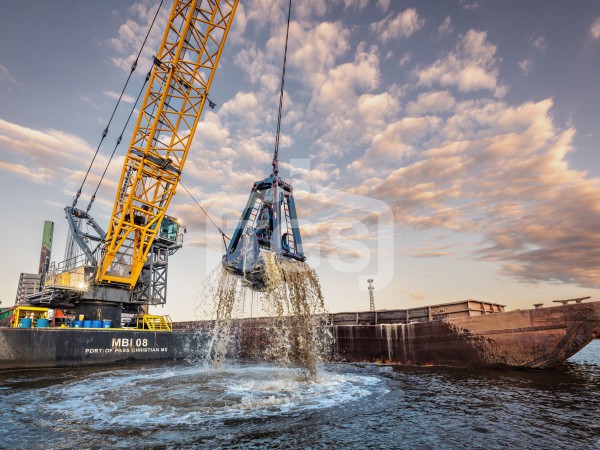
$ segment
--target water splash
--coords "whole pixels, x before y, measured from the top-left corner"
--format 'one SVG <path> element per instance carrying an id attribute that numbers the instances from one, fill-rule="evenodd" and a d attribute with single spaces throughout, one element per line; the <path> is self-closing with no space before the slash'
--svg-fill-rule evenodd
<path id="1" fill-rule="evenodd" d="M 320 325 L 326 313 L 322 291 L 316 272 L 308 264 L 279 257 L 270 252 L 260 252 L 264 262 L 264 271 L 265 289 L 261 293 L 248 288 L 248 280 L 221 269 L 212 281 L 212 293 L 216 301 L 215 309 L 216 315 L 206 355 L 208 361 L 218 365 L 230 357 L 242 356 L 250 359 L 275 361 L 283 365 L 296 364 L 305 369 L 311 378 L 315 378 L 320 364 L 325 361 L 331 338 L 326 328 Z M 249 314 L 251 318 L 241 319 Z"/>

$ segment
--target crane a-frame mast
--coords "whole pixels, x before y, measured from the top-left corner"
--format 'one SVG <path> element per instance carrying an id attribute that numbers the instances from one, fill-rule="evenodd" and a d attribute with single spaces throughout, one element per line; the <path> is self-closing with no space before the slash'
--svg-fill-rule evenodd
<path id="1" fill-rule="evenodd" d="M 132 289 L 137 282 L 168 206 L 176 190 L 199 119 L 205 104 L 208 100 L 208 94 L 239 0 L 220 1 L 216 0 L 175 0 L 160 48 L 154 61 L 155 65 L 124 163 L 101 259 L 95 277 L 96 283 L 125 285 Z"/>

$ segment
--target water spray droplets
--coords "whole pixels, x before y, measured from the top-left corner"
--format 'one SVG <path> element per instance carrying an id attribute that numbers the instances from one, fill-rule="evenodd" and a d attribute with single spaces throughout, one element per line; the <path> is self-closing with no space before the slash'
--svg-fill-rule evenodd
<path id="1" fill-rule="evenodd" d="M 320 321 L 325 319 L 325 308 L 321 287 L 315 271 L 306 264 L 277 257 L 274 253 L 264 252 L 262 256 L 265 263 L 265 288 L 263 292 L 257 292 L 246 287 L 248 281 L 221 269 L 214 282 L 214 294 L 216 298 L 216 317 L 207 351 L 207 359 L 215 364 L 220 364 L 228 357 L 243 357 L 249 359 L 275 361 L 283 365 L 297 364 L 306 370 L 311 379 L 316 377 L 319 364 L 324 361 L 331 337 L 327 331 L 327 327 L 320 326 Z M 249 310 L 254 318 L 240 319 Z"/>

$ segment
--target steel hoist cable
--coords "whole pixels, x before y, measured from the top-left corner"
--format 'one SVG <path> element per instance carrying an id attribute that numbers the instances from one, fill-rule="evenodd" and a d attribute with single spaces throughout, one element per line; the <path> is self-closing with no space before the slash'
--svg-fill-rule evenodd
<path id="1" fill-rule="evenodd" d="M 286 38 L 285 45 L 283 65 L 279 103 L 277 126 L 275 142 L 274 156 L 272 166 L 273 164 L 273 175 L 278 176 L 278 155 L 280 139 L 280 135 L 282 112 L 283 101 L 284 91 L 285 71 L 287 58 L 287 54 L 289 33 L 291 12 L 291 5 L 293 3 L 289 0 L 289 4 L 287 22 Z"/>
<path id="2" fill-rule="evenodd" d="M 73 209 L 76 205 L 86 181 L 103 142 L 108 133 L 110 125 L 113 119 L 117 109 L 121 101 L 127 86 L 130 80 L 132 75 L 136 68 L 141 54 L 161 8 L 164 0 L 161 1 L 150 26 L 134 62 L 132 64 L 129 74 L 120 94 L 116 104 L 113 110 L 107 125 L 103 131 L 102 136 L 82 182 L 77 192 L 73 201 L 72 205 Z"/>
<path id="3" fill-rule="evenodd" d="M 284 91 L 285 71 L 287 56 L 291 11 L 291 0 L 289 0 L 286 35 L 283 65 L 279 100 L 279 104 L 277 126 L 275 144 L 273 163 L 273 173 L 276 177 L 278 173 L 278 156 L 280 137 L 281 123 Z M 225 249 L 227 249 L 227 245 L 226 240 L 231 240 L 214 221 L 207 212 L 194 197 L 180 179 L 179 184 L 183 187 L 190 197 L 202 211 L 222 236 Z"/>
<path id="4" fill-rule="evenodd" d="M 219 232 L 221 234 L 225 248 L 227 248 L 227 245 L 226 240 L 231 240 L 224 232 L 214 221 L 208 213 L 200 204 L 194 197 L 181 180 L 180 179 L 179 183 L 184 189 L 188 194 L 190 197 L 202 211 L 206 216 Z"/>
<path id="5" fill-rule="evenodd" d="M 106 174 L 110 164 L 115 154 L 118 147 L 122 140 L 123 135 L 127 127 L 134 112 L 141 97 L 145 90 L 146 85 L 151 75 L 151 71 L 149 71 L 132 108 L 114 147 L 110 157 L 105 167 L 102 175 L 99 181 L 87 207 L 85 212 L 89 212 L 96 197 L 96 195 L 101 185 Z"/>

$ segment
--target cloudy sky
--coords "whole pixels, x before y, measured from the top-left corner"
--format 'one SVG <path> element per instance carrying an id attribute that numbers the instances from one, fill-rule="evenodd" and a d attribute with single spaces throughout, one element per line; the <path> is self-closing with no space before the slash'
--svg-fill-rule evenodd
<path id="1" fill-rule="evenodd" d="M 309 262 L 319 272 L 330 311 L 368 309 L 367 277 L 375 278 L 377 308 L 390 309 L 475 298 L 524 309 L 535 302 L 589 295 L 598 299 L 600 283 L 600 2 L 582 0 L 577 2 L 462 0 L 444 1 L 295 0 L 291 24 L 280 158 L 283 178 L 293 183 Z M 2 258 L 0 264 L 0 301 L 12 304 L 20 271 L 36 272 L 43 220 L 55 221 L 54 260 L 62 260 L 67 227 L 63 212 L 79 186 L 158 4 L 156 0 L 86 2 L 4 1 L 0 21 L 0 165 Z M 218 107 L 204 111 L 181 181 L 230 235 L 254 181 L 270 175 L 287 9 L 287 1 L 251 0 L 241 2 L 210 95 Z M 176 319 L 189 318 L 208 274 L 218 265 L 223 250 L 219 235 L 181 187 L 170 211 L 187 224 L 186 246 L 170 262 L 169 302 L 164 311 Z M 167 1 L 92 171 L 79 205 L 84 208 L 108 159 L 157 48 L 171 2 Z M 91 212 L 98 222 L 106 228 L 131 127 L 129 127 Z"/>

